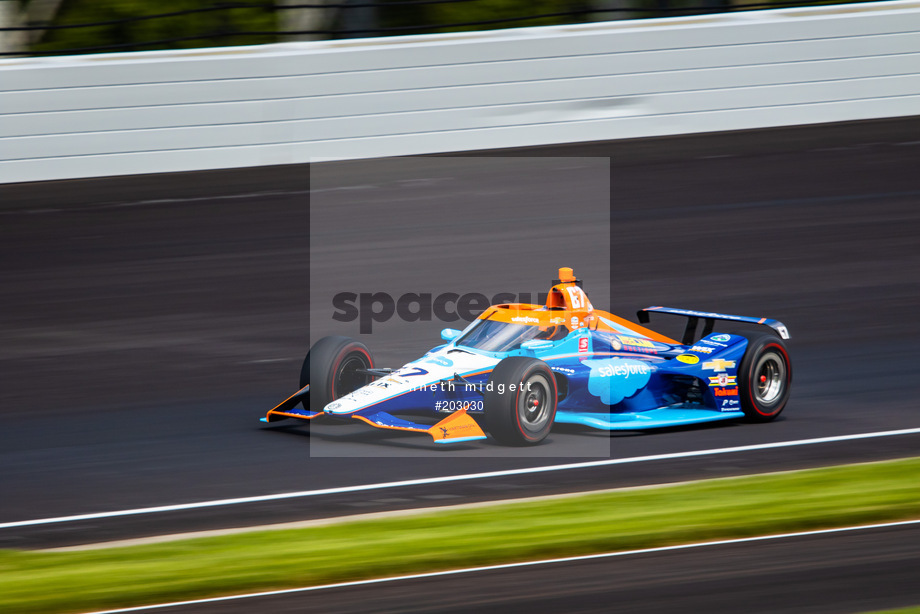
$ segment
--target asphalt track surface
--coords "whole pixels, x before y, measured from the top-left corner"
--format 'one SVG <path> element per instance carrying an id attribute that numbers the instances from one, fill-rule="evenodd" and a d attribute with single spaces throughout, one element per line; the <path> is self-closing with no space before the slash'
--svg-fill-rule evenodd
<path id="1" fill-rule="evenodd" d="M 524 185 L 509 185 L 494 151 L 454 161 L 457 171 L 432 175 L 394 182 L 373 160 L 325 168 L 335 182 L 342 225 L 385 207 L 373 240 L 341 231 L 338 271 L 352 271 L 346 290 L 374 292 L 408 274 L 434 282 L 448 276 L 460 293 L 508 272 L 525 289 L 545 290 L 557 266 L 575 266 L 596 306 L 627 316 L 640 307 L 654 304 L 780 318 L 790 329 L 795 378 L 792 398 L 781 419 L 766 425 L 728 424 L 611 436 L 578 428 L 558 428 L 537 452 L 479 443 L 437 449 L 423 437 L 356 425 L 261 428 L 257 417 L 294 390 L 311 329 L 322 332 L 316 316 L 333 310 L 310 302 L 309 234 L 328 230 L 310 227 L 308 167 L 283 167 L 0 186 L 0 248 L 5 276 L 0 291 L 0 523 L 41 518 L 572 462 L 584 458 L 585 441 L 598 442 L 618 458 L 920 427 L 913 353 L 920 339 L 920 172 L 920 120 L 912 118 L 775 130 L 536 148 L 499 154 L 547 158 Z M 920 438 L 910 436 L 630 465 L 544 476 L 512 477 L 445 486 L 284 501 L 115 521 L 57 524 L 34 530 L 0 531 L 0 547 L 40 547 L 177 531 L 208 529 L 391 509 L 699 478 L 916 455 Z M 597 262 L 597 245 L 577 241 L 598 220 L 579 217 L 577 191 L 560 194 L 558 177 L 580 182 L 578 157 L 610 157 L 610 262 Z M 504 203 L 527 203 L 519 244 L 543 256 L 470 267 L 433 258 L 438 245 L 463 243 L 476 253 L 488 252 L 489 215 Z M 407 362 L 436 343 L 440 322 L 389 323 L 369 339 L 381 365 Z M 610 270 L 610 299 L 590 293 L 590 277 Z M 311 439 L 342 449 L 338 458 L 311 457 Z M 400 207 L 408 189 L 417 202 L 438 201 L 425 209 Z"/>
<path id="2" fill-rule="evenodd" d="M 484 614 L 513 612 L 546 613 L 718 612 L 728 614 L 769 614 L 773 613 L 846 614 L 909 607 L 920 601 L 920 586 L 916 581 L 916 571 L 920 565 L 920 527 L 913 525 L 846 533 L 802 536 L 762 542 L 732 543 L 682 550 L 636 553 L 613 557 L 422 578 L 277 595 L 252 597 L 237 601 L 185 605 L 152 610 L 164 614 L 212 614 L 232 612 L 355 614 L 371 611 L 381 614 L 437 613 L 448 614 L 476 611 Z"/>

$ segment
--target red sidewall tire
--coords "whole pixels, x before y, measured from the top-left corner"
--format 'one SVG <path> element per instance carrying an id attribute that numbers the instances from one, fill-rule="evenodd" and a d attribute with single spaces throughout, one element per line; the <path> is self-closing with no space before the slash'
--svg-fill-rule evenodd
<path id="1" fill-rule="evenodd" d="M 321 339 L 313 345 L 304 360 L 301 371 L 300 382 L 301 387 L 310 384 L 309 400 L 304 400 L 304 406 L 313 411 L 322 411 L 327 404 L 364 385 L 370 381 L 371 377 L 358 375 L 355 370 L 361 368 L 374 368 L 373 356 L 365 345 L 351 338 L 340 336 L 329 336 Z"/>
<path id="2" fill-rule="evenodd" d="M 787 404 L 791 389 L 792 375 L 792 366 L 787 349 L 781 339 L 772 335 L 742 335 L 748 338 L 748 346 L 745 351 L 739 371 L 739 391 L 742 409 L 749 421 L 764 422 L 775 419 L 783 410 Z"/>
<path id="3" fill-rule="evenodd" d="M 484 394 L 484 418 L 487 431 L 499 443 L 518 446 L 538 444 L 546 438 L 551 431 L 555 417 L 558 393 L 556 380 L 552 371 L 544 362 L 533 358 L 516 356 L 504 359 L 493 370 Z M 515 385 L 514 393 L 510 392 L 510 385 Z"/>

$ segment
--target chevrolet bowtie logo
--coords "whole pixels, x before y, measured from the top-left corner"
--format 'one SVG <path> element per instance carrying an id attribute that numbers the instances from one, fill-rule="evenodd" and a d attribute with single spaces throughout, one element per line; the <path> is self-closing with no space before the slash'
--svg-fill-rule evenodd
<path id="1" fill-rule="evenodd" d="M 704 362 L 702 368 L 706 370 L 725 371 L 731 368 L 735 368 L 736 362 L 732 360 L 727 360 L 720 358 L 719 358 Z"/>

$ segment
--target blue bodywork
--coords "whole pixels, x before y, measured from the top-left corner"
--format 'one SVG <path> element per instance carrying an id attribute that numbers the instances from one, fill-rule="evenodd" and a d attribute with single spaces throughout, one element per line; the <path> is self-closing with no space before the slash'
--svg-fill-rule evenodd
<path id="1" fill-rule="evenodd" d="M 629 430 L 665 427 L 739 418 L 744 416 L 740 406 L 737 370 L 748 342 L 745 337 L 723 334 L 712 334 L 689 346 L 666 344 L 629 335 L 583 330 L 573 332 L 565 339 L 544 350 L 506 352 L 500 356 L 527 355 L 543 360 L 555 373 L 560 394 L 555 422 L 583 425 L 606 430 Z M 453 386 L 444 385 L 420 394 L 428 395 L 424 404 L 471 402 L 470 415 L 483 412 L 475 403 L 483 399 L 479 393 L 455 381 Z M 419 401 L 408 394 L 389 407 L 389 411 L 410 410 L 419 406 Z M 490 372 L 475 375 L 461 374 L 466 381 L 483 386 L 488 385 Z M 579 352 L 579 344 L 582 337 L 588 338 L 588 350 Z M 641 341 L 641 345 L 624 345 L 624 340 Z M 431 352 L 442 350 L 446 346 L 440 346 Z"/>

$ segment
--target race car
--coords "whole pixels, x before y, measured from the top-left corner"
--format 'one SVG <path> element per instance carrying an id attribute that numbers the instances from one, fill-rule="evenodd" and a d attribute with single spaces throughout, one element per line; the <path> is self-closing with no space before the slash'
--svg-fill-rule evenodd
<path id="1" fill-rule="evenodd" d="M 555 423 L 578 424 L 610 431 L 650 429 L 736 419 L 758 422 L 773 420 L 783 411 L 790 394 L 792 369 L 785 341 L 789 339 L 788 329 L 777 320 L 654 306 L 637 311 L 638 324 L 593 308 L 580 281 L 568 267 L 561 268 L 544 304 L 493 304 L 463 330 L 443 329 L 441 339 L 446 342 L 398 369 L 378 368 L 364 343 L 342 336 L 325 337 L 313 344 L 302 365 L 299 390 L 261 418 L 266 423 L 284 419 L 359 420 L 378 428 L 428 433 L 438 445 L 492 438 L 501 445 L 534 445 L 546 439 Z M 643 326 L 654 312 L 687 318 L 682 341 L 677 341 Z M 715 330 L 724 326 L 769 329 L 755 332 Z M 434 416 L 435 423 L 416 422 L 425 415 Z"/>

